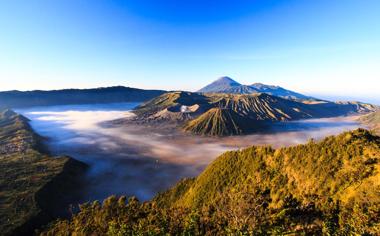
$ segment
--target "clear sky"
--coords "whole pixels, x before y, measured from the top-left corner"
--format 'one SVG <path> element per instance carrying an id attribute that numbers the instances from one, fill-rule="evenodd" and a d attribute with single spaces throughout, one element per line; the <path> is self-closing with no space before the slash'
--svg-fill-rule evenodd
<path id="1" fill-rule="evenodd" d="M 135 87 L 194 91 L 221 76 L 227 75 L 244 84 L 259 82 L 278 85 L 307 94 L 341 97 L 380 99 L 380 0 L 370 0 L 236 0 L 166 0 L 136 1 L 98 0 L 0 0 L 0 90 L 18 89 L 22 90 L 39 89 L 76 88 L 121 85 Z"/>

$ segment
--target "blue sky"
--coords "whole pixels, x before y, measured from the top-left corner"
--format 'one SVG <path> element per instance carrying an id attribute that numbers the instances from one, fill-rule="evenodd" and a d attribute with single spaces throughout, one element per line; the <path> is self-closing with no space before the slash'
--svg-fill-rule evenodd
<path id="1" fill-rule="evenodd" d="M 117 85 L 145 88 L 194 91 L 221 76 L 227 75 L 244 84 L 259 82 L 278 85 L 311 95 L 360 99 L 380 100 L 380 0 L 297 0 L 207 1 L 203 0 L 183 1 L 169 0 L 165 1 L 69 0 L 0 0 L 0 90 L 18 89 L 23 90 L 35 89 L 80 88 Z"/>

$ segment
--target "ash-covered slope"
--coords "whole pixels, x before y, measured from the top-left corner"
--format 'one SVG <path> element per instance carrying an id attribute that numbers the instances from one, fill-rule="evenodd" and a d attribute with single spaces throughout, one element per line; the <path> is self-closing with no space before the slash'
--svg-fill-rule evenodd
<path id="1" fill-rule="evenodd" d="M 209 99 L 208 97 L 195 93 L 178 91 L 179 92 L 169 92 L 161 95 L 144 103 L 136 108 L 134 112 L 137 116 L 138 120 L 146 122 L 159 122 L 163 121 L 170 122 L 182 122 L 193 118 L 201 114 L 210 108 Z"/>
<path id="2" fill-rule="evenodd" d="M 248 127 L 249 121 L 232 110 L 230 109 L 215 107 L 217 108 L 212 108 L 197 118 L 188 122 L 184 127 L 184 130 L 197 134 L 217 136 L 231 135 L 235 135 L 242 134 L 246 131 Z"/>
<path id="3" fill-rule="evenodd" d="M 249 95 L 245 94 L 242 95 L 238 94 L 220 94 L 212 96 L 215 107 L 216 106 L 232 110 L 241 116 L 246 117 L 253 120 L 264 121 L 278 121 L 293 120 L 305 118 L 311 118 L 312 116 L 308 110 L 305 104 L 262 93 Z"/>
<path id="4" fill-rule="evenodd" d="M 140 116 L 147 117 L 156 113 L 157 112 L 167 108 L 173 108 L 179 106 L 191 106 L 197 104 L 208 104 L 208 97 L 195 93 L 179 91 L 177 92 L 171 92 L 165 93 L 148 101 L 137 107 L 133 112 Z"/>

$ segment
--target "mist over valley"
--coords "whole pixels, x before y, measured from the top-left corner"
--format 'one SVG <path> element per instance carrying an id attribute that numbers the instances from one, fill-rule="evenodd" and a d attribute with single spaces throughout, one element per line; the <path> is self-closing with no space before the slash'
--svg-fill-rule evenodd
<path id="1" fill-rule="evenodd" d="M 152 129 L 148 126 L 131 124 L 127 125 L 112 124 L 113 120 L 129 118 L 136 116 L 130 111 L 140 103 L 115 103 L 109 104 L 74 105 L 39 107 L 24 109 L 17 109 L 16 111 L 28 118 L 33 129 L 45 138 L 44 142 L 52 154 L 57 156 L 67 155 L 88 164 L 90 168 L 86 175 L 86 188 L 84 189 L 82 201 L 101 200 L 113 194 L 119 195 L 136 196 L 142 200 L 149 200 L 156 194 L 165 190 L 183 178 L 197 176 L 213 160 L 225 151 L 243 148 L 253 145 L 270 145 L 276 147 L 288 146 L 304 143 L 311 139 L 320 139 L 329 135 L 333 135 L 360 127 L 353 117 L 344 117 L 320 119 L 314 119 L 277 123 L 265 132 L 241 136 L 213 137 L 191 135 L 176 128 L 168 126 Z"/>

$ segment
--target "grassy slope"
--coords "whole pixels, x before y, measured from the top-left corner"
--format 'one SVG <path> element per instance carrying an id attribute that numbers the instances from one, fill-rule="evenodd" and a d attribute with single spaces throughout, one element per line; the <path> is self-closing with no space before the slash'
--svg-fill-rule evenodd
<path id="1" fill-rule="evenodd" d="M 38 141 L 39 137 L 33 133 L 25 118 L 9 110 L 5 110 L 0 113 L 0 223 L 0 232 L 5 235 L 13 233 L 18 234 L 29 232 L 34 228 L 47 221 L 53 213 L 54 205 L 59 206 L 59 202 L 54 202 L 57 197 L 62 198 L 58 191 L 46 194 L 47 189 L 54 189 L 58 187 L 50 184 L 55 181 L 63 188 L 69 185 L 71 180 L 63 175 L 74 175 L 84 167 L 72 159 L 64 157 L 60 158 L 53 158 L 38 151 Z"/>
<path id="2" fill-rule="evenodd" d="M 380 234 L 380 137 L 372 136 L 368 131 L 362 130 L 344 133 L 336 137 L 329 137 L 318 143 L 313 142 L 303 145 L 275 150 L 269 147 L 253 147 L 239 151 L 226 152 L 209 165 L 205 171 L 195 179 L 182 183 L 157 197 L 156 201 L 162 206 L 182 206 L 197 208 L 207 205 L 217 204 L 223 197 L 232 192 L 251 191 L 256 188 L 270 191 L 271 202 L 270 207 L 274 209 L 281 209 L 287 196 L 293 196 L 304 205 L 315 204 L 318 210 L 322 212 L 328 212 L 331 202 L 339 202 L 342 209 L 340 217 L 341 225 L 359 224 L 359 226 Z M 356 222 L 350 222 L 352 218 Z"/>
<path id="3" fill-rule="evenodd" d="M 378 112 L 371 113 L 365 116 L 360 118 L 359 121 L 366 125 L 368 125 L 370 129 L 373 129 L 379 136 L 380 134 L 380 111 L 376 111 Z"/>

